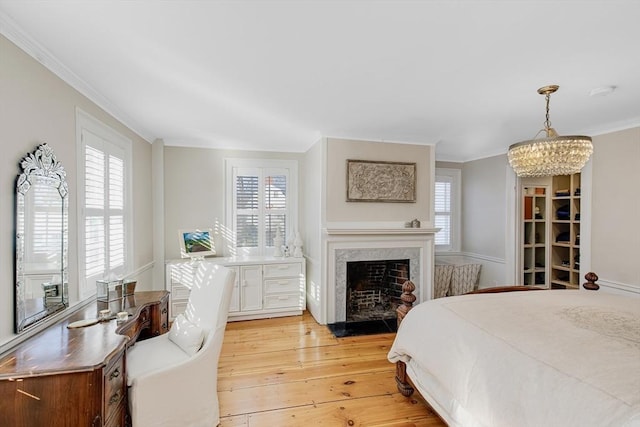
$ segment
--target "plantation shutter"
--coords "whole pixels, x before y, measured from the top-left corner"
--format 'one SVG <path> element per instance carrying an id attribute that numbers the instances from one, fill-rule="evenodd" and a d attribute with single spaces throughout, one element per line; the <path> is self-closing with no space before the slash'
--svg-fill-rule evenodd
<path id="1" fill-rule="evenodd" d="M 124 211 L 125 189 L 125 164 L 123 151 L 114 145 L 103 140 L 87 131 L 83 131 L 83 137 L 85 144 L 85 192 L 84 196 L 85 258 L 85 276 L 89 285 L 96 280 L 107 278 L 111 275 L 120 276 L 124 273 L 125 257 L 125 228 Z"/>
<path id="2" fill-rule="evenodd" d="M 451 242 L 452 199 L 452 178 L 447 176 L 437 176 L 435 186 L 435 227 L 441 229 L 435 236 L 435 245 L 450 246 Z"/>
<path id="3" fill-rule="evenodd" d="M 232 204 L 233 228 L 235 232 L 236 248 L 241 249 L 243 254 L 260 255 L 265 254 L 266 248 L 273 247 L 273 240 L 278 230 L 285 239 L 289 212 L 288 189 L 289 182 L 288 171 L 283 169 L 233 167 L 233 199 Z"/>

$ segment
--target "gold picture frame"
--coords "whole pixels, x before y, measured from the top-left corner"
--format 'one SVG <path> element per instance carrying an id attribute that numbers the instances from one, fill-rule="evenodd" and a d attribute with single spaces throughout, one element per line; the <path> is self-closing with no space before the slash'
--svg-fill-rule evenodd
<path id="1" fill-rule="evenodd" d="M 347 173 L 346 182 L 346 202 L 379 202 L 416 203 L 416 163 L 383 161 L 355 160 L 348 158 L 346 168 Z"/>

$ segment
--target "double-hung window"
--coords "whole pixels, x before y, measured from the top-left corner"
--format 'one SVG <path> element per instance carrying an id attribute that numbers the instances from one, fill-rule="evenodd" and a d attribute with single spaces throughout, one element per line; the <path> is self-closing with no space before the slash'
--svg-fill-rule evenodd
<path id="1" fill-rule="evenodd" d="M 436 173 L 434 199 L 435 223 L 435 227 L 441 229 L 435 236 L 435 245 L 437 251 L 460 251 L 460 191 L 461 171 L 457 169 L 437 168 Z"/>
<path id="2" fill-rule="evenodd" d="M 278 234 L 286 241 L 296 224 L 297 200 L 297 163 L 292 161 L 238 159 L 226 159 L 227 193 L 227 227 L 232 230 L 230 253 L 237 255 L 269 255 L 274 246 L 274 239 Z"/>
<path id="3" fill-rule="evenodd" d="M 131 237 L 130 227 L 131 209 L 129 186 L 130 182 L 131 142 L 114 131 L 84 113 L 78 112 L 79 152 L 79 190 L 78 194 L 79 218 L 78 226 L 79 242 L 79 262 L 80 290 L 81 297 L 86 297 L 94 293 L 96 280 L 111 278 L 121 278 L 130 270 L 126 260 L 130 257 Z"/>

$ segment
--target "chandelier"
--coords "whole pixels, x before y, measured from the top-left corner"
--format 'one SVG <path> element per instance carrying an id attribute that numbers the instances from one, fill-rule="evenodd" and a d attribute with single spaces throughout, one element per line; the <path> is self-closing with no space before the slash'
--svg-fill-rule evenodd
<path id="1" fill-rule="evenodd" d="M 538 177 L 573 174 L 579 172 L 588 160 L 593 150 L 591 137 L 585 136 L 559 136 L 551 126 L 549 118 L 549 105 L 550 95 L 558 90 L 559 86 L 555 85 L 549 85 L 538 89 L 538 94 L 545 95 L 546 105 L 546 119 L 544 124 L 545 128 L 539 131 L 534 139 L 516 143 L 509 147 L 508 155 L 509 163 L 519 177 Z M 546 138 L 535 139 L 543 130 L 546 134 Z"/>

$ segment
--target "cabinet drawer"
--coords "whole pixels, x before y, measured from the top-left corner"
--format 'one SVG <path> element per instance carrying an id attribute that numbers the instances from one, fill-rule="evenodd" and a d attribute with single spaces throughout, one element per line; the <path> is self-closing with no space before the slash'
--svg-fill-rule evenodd
<path id="1" fill-rule="evenodd" d="M 183 314 L 186 310 L 187 304 L 188 306 L 188 302 L 189 301 L 186 300 L 182 301 L 173 301 L 171 305 L 171 318 L 173 319 L 180 314 Z"/>
<path id="2" fill-rule="evenodd" d="M 125 382 L 124 359 L 121 355 L 107 370 L 104 377 L 104 397 L 105 419 L 109 419 L 120 410 L 120 405 L 125 393 Z"/>
<path id="3" fill-rule="evenodd" d="M 301 286 L 299 278 L 283 278 L 281 279 L 270 279 L 264 281 L 265 289 L 265 294 L 280 293 L 291 293 L 300 292 L 300 288 Z"/>
<path id="4" fill-rule="evenodd" d="M 264 308 L 267 309 L 286 308 L 290 308 L 301 309 L 301 295 L 299 292 L 294 294 L 274 295 L 266 295 L 264 298 Z"/>
<path id="5" fill-rule="evenodd" d="M 288 277 L 299 276 L 302 272 L 300 263 L 285 263 L 281 264 L 264 264 L 264 278 Z"/>
<path id="6" fill-rule="evenodd" d="M 190 294 L 190 288 L 186 286 L 178 284 L 172 284 L 171 289 L 171 296 L 173 300 L 186 299 L 188 299 Z"/>

